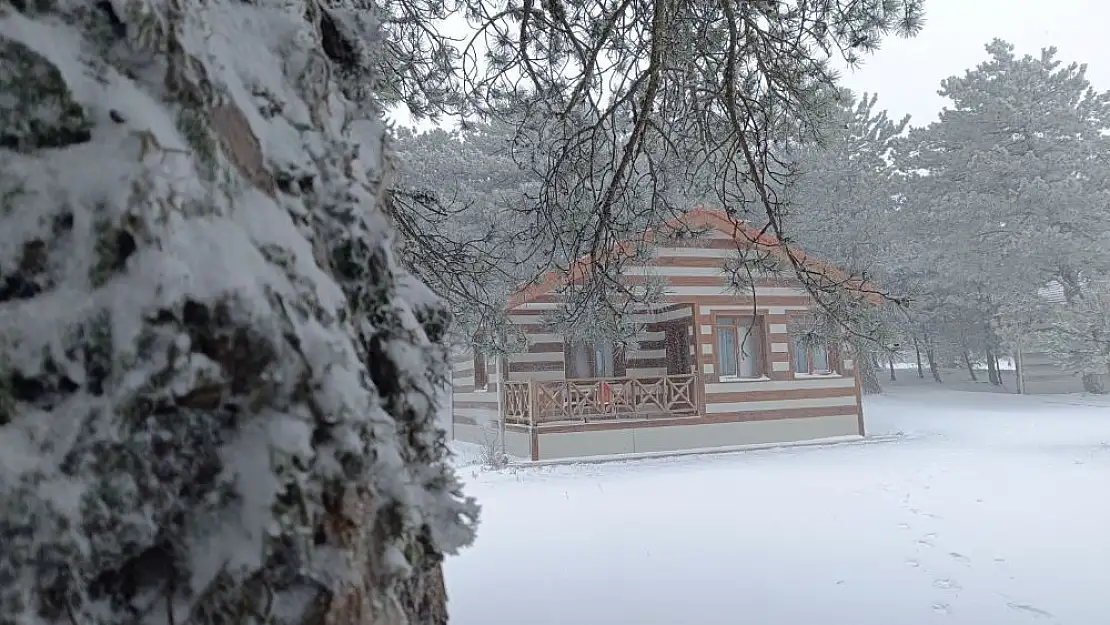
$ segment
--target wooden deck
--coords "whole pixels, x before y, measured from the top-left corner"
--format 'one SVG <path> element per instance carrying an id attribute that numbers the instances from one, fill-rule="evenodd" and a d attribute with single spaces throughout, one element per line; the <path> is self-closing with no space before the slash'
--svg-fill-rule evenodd
<path id="1" fill-rule="evenodd" d="M 623 420 L 641 420 L 657 418 L 694 417 L 703 413 L 701 380 L 697 374 L 682 374 L 648 377 L 618 377 L 539 381 L 506 382 L 503 386 L 502 408 L 506 424 L 537 425 L 572 422 L 583 423 Z"/>

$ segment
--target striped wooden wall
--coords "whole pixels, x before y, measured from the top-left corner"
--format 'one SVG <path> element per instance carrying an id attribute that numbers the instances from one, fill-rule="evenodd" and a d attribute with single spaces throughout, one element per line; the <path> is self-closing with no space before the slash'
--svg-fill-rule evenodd
<path id="1" fill-rule="evenodd" d="M 564 336 L 553 332 L 541 322 L 543 315 L 552 311 L 558 304 L 550 302 L 525 303 L 511 311 L 510 321 L 522 328 L 530 343 L 526 352 L 509 355 L 509 380 L 565 380 L 566 368 L 566 342 Z M 662 375 L 666 373 L 666 331 L 669 326 L 682 325 L 691 337 L 691 355 L 693 355 L 693 308 L 691 304 L 680 303 L 663 306 L 653 311 L 647 311 L 632 315 L 631 323 L 643 324 L 645 330 L 636 336 L 624 354 L 626 375 L 631 377 Z"/>
<path id="2" fill-rule="evenodd" d="M 859 414 L 854 363 L 849 356 L 840 359 L 838 376 L 812 376 L 794 373 L 794 347 L 789 331 L 791 317 L 811 313 L 813 300 L 800 284 L 780 276 L 756 275 L 754 293 L 736 294 L 723 270 L 725 263 L 736 255 L 736 242 L 725 233 L 715 232 L 689 246 L 656 248 L 656 257 L 651 265 L 633 269 L 631 274 L 663 276 L 667 284 L 666 295 L 668 301 L 693 302 L 695 311 L 695 341 L 698 369 L 703 375 L 707 416 L 743 414 L 747 420 Z M 761 324 L 764 379 L 735 381 L 722 380 L 716 370 L 716 346 L 715 323 L 721 316 L 749 316 L 754 312 Z"/>
<path id="3" fill-rule="evenodd" d="M 560 380 L 565 378 L 565 368 L 564 337 L 543 324 L 543 316 L 550 313 L 557 305 L 553 303 L 538 305 L 527 305 L 510 311 L 509 321 L 522 329 L 530 342 L 526 352 L 513 354 L 508 357 L 508 380 L 521 381 L 530 379 L 535 380 Z"/>
<path id="4" fill-rule="evenodd" d="M 496 426 L 498 418 L 498 396 L 500 376 L 497 365 L 496 359 L 490 358 L 487 364 L 489 382 L 484 389 L 475 389 L 474 364 L 474 352 L 467 348 L 457 347 L 451 351 L 451 364 L 453 393 L 452 400 L 452 418 L 455 426 L 470 426 L 481 428 Z M 465 440 L 469 438 L 456 436 Z"/>

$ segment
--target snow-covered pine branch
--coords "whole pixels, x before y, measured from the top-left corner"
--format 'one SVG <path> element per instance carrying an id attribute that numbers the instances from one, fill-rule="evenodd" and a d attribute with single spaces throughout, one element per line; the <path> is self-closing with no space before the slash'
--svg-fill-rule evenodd
<path id="1" fill-rule="evenodd" d="M 891 33 L 912 34 L 921 27 L 923 3 L 918 0 L 805 2 L 777 2 L 659 0 L 642 4 L 616 0 L 594 3 L 515 1 L 503 6 L 474 0 L 467 17 L 478 32 L 468 42 L 463 58 L 466 84 L 476 112 L 515 124 L 533 146 L 522 163 L 542 181 L 535 206 L 548 226 L 560 225 L 555 268 L 563 271 L 584 255 L 603 259 L 590 265 L 590 271 L 605 275 L 596 282 L 612 282 L 616 273 L 604 252 L 638 230 L 657 225 L 705 201 L 739 219 L 749 221 L 789 245 L 792 235 L 780 222 L 787 202 L 778 191 L 795 172 L 779 150 L 787 137 L 814 133 L 821 127 L 835 99 L 835 74 L 827 60 L 837 54 L 853 62 Z M 792 263 L 792 269 L 819 299 L 837 296 L 844 285 L 828 284 L 824 276 L 805 271 L 806 263 Z"/>

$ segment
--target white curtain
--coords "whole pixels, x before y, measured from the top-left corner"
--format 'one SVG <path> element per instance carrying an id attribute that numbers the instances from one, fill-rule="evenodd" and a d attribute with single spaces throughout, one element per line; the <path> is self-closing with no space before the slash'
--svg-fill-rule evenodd
<path id="1" fill-rule="evenodd" d="M 816 373 L 827 373 L 831 372 L 831 368 L 829 360 L 827 347 L 822 344 L 817 344 L 812 347 L 813 365 L 813 371 Z"/>
<path id="2" fill-rule="evenodd" d="M 595 377 L 612 377 L 614 374 L 614 342 L 607 340 L 601 340 L 595 343 L 594 351 Z"/>
<path id="3" fill-rule="evenodd" d="M 573 368 L 570 377 L 575 378 L 584 378 L 590 376 L 588 346 L 583 342 L 576 342 L 573 346 L 572 360 Z"/>
<path id="4" fill-rule="evenodd" d="M 795 365 L 795 372 L 800 373 L 807 374 L 811 372 L 810 366 L 809 347 L 800 337 L 794 339 Z"/>
<path id="5" fill-rule="evenodd" d="M 759 377 L 762 373 L 759 362 L 761 339 L 758 325 L 742 321 L 739 329 L 740 335 L 739 377 Z"/>
<path id="6" fill-rule="evenodd" d="M 719 375 L 724 376 L 734 376 L 738 375 L 737 368 L 737 328 L 733 326 L 722 326 L 717 327 L 717 343 L 718 360 L 720 368 Z"/>
<path id="7" fill-rule="evenodd" d="M 717 349 L 719 368 L 719 375 L 727 377 L 732 376 L 748 378 L 760 377 L 763 373 L 760 361 L 762 340 L 758 325 L 750 320 L 728 320 L 717 327 Z"/>

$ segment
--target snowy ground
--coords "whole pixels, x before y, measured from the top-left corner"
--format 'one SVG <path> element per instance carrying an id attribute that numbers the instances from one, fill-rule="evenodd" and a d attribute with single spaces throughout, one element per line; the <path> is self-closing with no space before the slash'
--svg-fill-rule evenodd
<path id="1" fill-rule="evenodd" d="M 469 491 L 483 504 L 483 522 L 475 546 L 447 562 L 447 575 L 452 625 L 922 625 L 932 623 L 979 625 L 1038 624 L 1105 625 L 1110 619 L 1110 400 L 1084 397 L 1033 398 L 999 394 L 944 391 L 911 384 L 866 403 L 871 434 L 904 432 L 902 440 L 606 464 L 533 468 L 496 472 L 461 469 Z"/>

